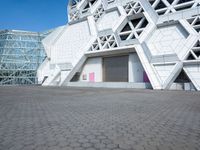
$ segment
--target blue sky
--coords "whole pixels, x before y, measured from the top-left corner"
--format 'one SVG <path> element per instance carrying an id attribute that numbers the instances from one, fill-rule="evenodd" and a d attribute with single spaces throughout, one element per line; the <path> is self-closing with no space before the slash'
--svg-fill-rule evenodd
<path id="1" fill-rule="evenodd" d="M 32 31 L 44 31 L 67 23 L 67 6 L 68 0 L 0 0 L 0 30 L 5 29 L 25 30 Z"/>

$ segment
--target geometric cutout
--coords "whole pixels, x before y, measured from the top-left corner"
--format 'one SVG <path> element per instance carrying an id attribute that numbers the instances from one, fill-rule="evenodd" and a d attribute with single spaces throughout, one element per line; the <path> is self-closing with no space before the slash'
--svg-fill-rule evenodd
<path id="1" fill-rule="evenodd" d="M 80 14 L 78 10 L 74 10 L 76 11 L 71 11 L 70 14 L 70 21 L 75 21 L 79 19 L 80 18 Z"/>
<path id="2" fill-rule="evenodd" d="M 103 5 L 100 5 L 94 13 L 93 17 L 94 17 L 95 22 L 96 22 L 101 18 L 104 13 L 104 10 Z"/>
<path id="3" fill-rule="evenodd" d="M 186 60 L 200 60 L 200 41 L 198 40 L 193 47 L 189 52 L 187 57 Z"/>
<path id="4" fill-rule="evenodd" d="M 193 27 L 193 29 L 197 31 L 198 34 L 200 31 L 200 16 L 199 15 L 197 16 L 192 17 L 188 19 L 187 18 L 188 23 Z"/>
<path id="5" fill-rule="evenodd" d="M 190 51 L 189 54 L 186 60 L 195 60 L 195 57 L 194 56 Z"/>
<path id="6" fill-rule="evenodd" d="M 127 3 L 124 7 L 125 11 L 126 11 L 127 15 L 134 15 L 140 13 L 142 13 L 144 11 L 139 2 L 131 2 Z"/>
<path id="7" fill-rule="evenodd" d="M 112 49 L 118 47 L 118 45 L 115 38 L 114 33 L 113 35 L 109 35 L 98 37 L 98 41 L 97 39 L 92 45 L 90 49 L 90 51 L 95 51 L 105 49 Z"/>
<path id="8" fill-rule="evenodd" d="M 81 12 L 84 13 L 88 12 L 91 7 L 96 3 L 96 0 L 89 0 L 85 1 L 87 2 Z"/>
<path id="9" fill-rule="evenodd" d="M 99 37 L 100 42 L 102 50 L 103 49 L 107 49 L 114 48 L 118 47 L 117 43 L 113 34 L 112 36 L 110 35 L 106 35 L 108 36 L 103 36 Z"/>
<path id="10" fill-rule="evenodd" d="M 191 81 L 183 69 L 182 70 L 178 76 L 175 80 L 174 82 L 177 83 L 187 83 L 191 82 Z"/>
<path id="11" fill-rule="evenodd" d="M 130 25 L 127 23 L 124 28 L 123 28 L 121 32 L 124 32 L 132 30 L 131 29 Z"/>
<path id="12" fill-rule="evenodd" d="M 139 38 L 141 34 L 148 24 L 148 22 L 145 17 L 144 15 L 141 16 L 137 18 L 131 19 L 130 19 L 122 29 L 119 34 L 120 37 L 122 41 L 125 41 L 126 40 Z"/>
<path id="13" fill-rule="evenodd" d="M 158 14 L 158 15 L 162 15 L 175 12 L 196 7 L 198 6 L 199 2 L 194 0 L 149 0 L 149 2 L 151 5 L 155 10 Z"/>

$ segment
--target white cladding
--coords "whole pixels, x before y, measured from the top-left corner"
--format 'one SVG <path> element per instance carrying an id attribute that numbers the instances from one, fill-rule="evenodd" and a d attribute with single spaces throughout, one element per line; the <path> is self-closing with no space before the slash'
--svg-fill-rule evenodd
<path id="1" fill-rule="evenodd" d="M 47 58 L 38 70 L 38 77 L 42 82 L 46 75 L 49 78 L 44 81 L 43 85 L 67 85 L 73 79 L 78 78 L 78 82 L 102 82 L 102 58 L 115 55 L 129 55 L 128 77 L 130 83 L 139 83 L 144 82 L 144 75 L 147 75 L 153 89 L 173 89 L 184 84 L 186 89 L 190 86 L 200 91 L 200 41 L 200 0 L 194 0 L 187 1 L 179 0 L 104 0 L 79 0 L 76 5 L 69 6 L 69 21 L 68 25 L 58 28 L 43 40 L 43 43 L 47 54 Z M 181 72 L 185 73 L 188 79 L 181 79 L 182 83 L 175 84 Z"/>
<path id="2" fill-rule="evenodd" d="M 118 22 L 120 15 L 118 11 L 117 10 L 115 11 L 109 12 L 107 13 L 103 16 L 102 17 L 97 24 L 98 30 L 101 31 L 106 29 L 110 29 L 114 28 L 114 24 L 115 26 Z"/>
<path id="3" fill-rule="evenodd" d="M 66 30 L 64 30 L 61 36 L 57 39 L 56 43 L 52 46 L 51 53 L 51 61 L 53 64 L 60 63 L 72 63 L 74 66 L 84 53 L 84 46 L 87 45 L 88 41 L 90 41 L 91 37 L 89 26 L 87 21 L 84 21 L 67 27 Z"/>
<path id="4" fill-rule="evenodd" d="M 80 79 L 79 81 L 84 82 L 102 82 L 102 58 L 98 57 L 99 58 L 90 58 L 86 61 L 86 65 L 83 68 L 81 72 Z M 93 76 L 93 80 L 92 81 L 90 80 L 91 76 Z"/>
<path id="5" fill-rule="evenodd" d="M 143 82 L 144 70 L 142 65 L 139 59 L 139 58 L 136 53 L 133 53 L 129 55 L 129 82 L 133 82 L 135 83 L 140 82 L 138 83 Z"/>

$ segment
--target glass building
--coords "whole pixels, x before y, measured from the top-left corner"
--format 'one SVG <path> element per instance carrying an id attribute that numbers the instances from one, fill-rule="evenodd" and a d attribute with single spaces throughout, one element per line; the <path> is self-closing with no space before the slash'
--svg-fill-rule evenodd
<path id="1" fill-rule="evenodd" d="M 26 32 L 28 31 L 6 30 L 1 30 L 0 33 L 0 85 L 22 85 L 37 84 L 37 78 L 36 76 L 38 67 L 42 63 L 46 56 L 41 40 L 49 33 Z"/>

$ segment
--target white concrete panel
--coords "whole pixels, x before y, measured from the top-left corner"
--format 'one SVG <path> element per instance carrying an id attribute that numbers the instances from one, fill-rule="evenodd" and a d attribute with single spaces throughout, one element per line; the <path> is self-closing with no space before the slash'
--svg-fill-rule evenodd
<path id="1" fill-rule="evenodd" d="M 157 74 L 160 79 L 161 83 L 164 84 L 164 83 L 168 77 L 169 77 L 172 72 L 175 65 L 176 64 L 157 64 L 159 65 L 154 65 L 155 71 L 156 69 Z"/>
<path id="2" fill-rule="evenodd" d="M 152 86 L 155 89 L 160 89 L 162 88 L 160 83 L 156 75 L 156 73 L 154 69 L 153 70 L 151 65 L 152 64 L 150 64 L 146 54 L 145 53 L 146 46 L 145 48 L 144 44 L 142 45 L 136 45 L 135 48 L 138 55 L 138 57 L 139 57 L 144 69 L 146 72 L 148 76 Z"/>
<path id="3" fill-rule="evenodd" d="M 154 55 L 160 55 L 173 54 L 177 53 L 182 49 L 184 48 L 184 43 L 186 43 L 186 41 L 188 34 L 183 28 L 180 24 L 176 24 L 176 25 L 167 26 L 163 27 L 160 27 L 155 30 L 151 36 L 147 41 L 147 44 L 153 56 Z"/>
<path id="4" fill-rule="evenodd" d="M 200 64 L 194 64 L 192 65 L 188 65 L 184 66 L 184 70 L 192 82 L 198 91 L 199 89 L 200 91 Z"/>
<path id="5" fill-rule="evenodd" d="M 54 30 L 53 32 L 49 34 L 46 38 L 42 40 L 43 46 L 44 44 L 45 51 L 48 57 L 50 58 L 51 56 L 51 48 L 54 43 L 55 41 L 56 43 L 56 39 L 60 36 L 58 35 L 61 35 L 64 30 L 66 27 L 67 26 L 62 26 L 60 27 L 59 27 L 55 29 Z"/>
<path id="6" fill-rule="evenodd" d="M 39 85 L 40 83 L 41 85 L 45 77 L 49 76 L 50 70 L 50 65 L 48 59 L 46 58 L 45 60 L 40 66 L 37 71 L 37 76 Z"/>
<path id="7" fill-rule="evenodd" d="M 102 58 L 98 57 L 99 58 L 88 58 L 88 59 L 83 67 L 82 72 L 81 70 L 80 81 L 85 82 L 102 82 Z M 94 77 L 94 81 L 93 78 L 91 81 L 91 77 L 92 78 Z"/>
<path id="8" fill-rule="evenodd" d="M 79 23 L 71 25 L 70 25 L 65 29 L 64 33 L 63 33 L 52 47 L 51 50 L 51 63 L 56 63 L 54 64 L 61 63 L 72 63 L 72 65 L 75 65 L 79 60 L 82 56 L 86 50 L 84 49 L 86 45 L 87 45 L 91 38 L 91 36 L 88 23 L 87 21 L 84 21 Z"/>
<path id="9" fill-rule="evenodd" d="M 115 11 L 109 12 L 103 15 L 102 17 L 97 24 L 98 30 L 101 31 L 107 29 L 112 29 L 114 26 L 118 21 L 120 16 L 118 11 L 116 9 Z"/>
<path id="10" fill-rule="evenodd" d="M 137 54 L 138 53 L 132 53 L 134 54 L 130 54 L 129 57 L 129 82 L 143 82 L 143 80 L 144 70 L 142 65 Z"/>

